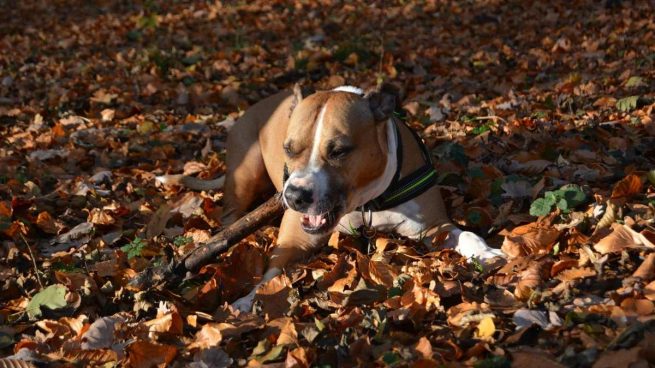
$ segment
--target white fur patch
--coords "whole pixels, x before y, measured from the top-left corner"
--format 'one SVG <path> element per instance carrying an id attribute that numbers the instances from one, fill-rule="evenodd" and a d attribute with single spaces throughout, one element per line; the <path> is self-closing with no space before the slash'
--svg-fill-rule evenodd
<path id="1" fill-rule="evenodd" d="M 478 261 L 485 261 L 498 256 L 504 257 L 504 253 L 500 250 L 489 247 L 483 239 L 476 234 L 471 232 L 456 229 L 451 231 L 447 240 L 445 247 L 448 248 L 453 248 L 464 257 L 468 259 L 474 259 Z"/>
<path id="2" fill-rule="evenodd" d="M 316 127 L 314 133 L 314 138 L 310 157 L 309 164 L 310 169 L 317 169 L 319 160 L 320 152 L 321 135 L 323 131 L 323 126 L 324 118 L 326 110 L 326 104 L 324 104 L 321 109 L 316 122 Z"/>
<path id="3" fill-rule="evenodd" d="M 346 85 L 342 86 L 340 86 L 333 89 L 332 91 L 337 91 L 353 93 L 362 96 L 364 95 L 364 91 L 361 89 L 357 87 Z"/>

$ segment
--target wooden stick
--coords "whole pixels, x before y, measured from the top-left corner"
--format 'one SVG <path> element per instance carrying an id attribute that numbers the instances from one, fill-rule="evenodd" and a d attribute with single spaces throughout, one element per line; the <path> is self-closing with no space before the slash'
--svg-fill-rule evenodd
<path id="1" fill-rule="evenodd" d="M 129 283 L 142 290 L 157 284 L 175 285 L 183 280 L 189 272 L 194 272 L 202 266 L 215 260 L 217 256 L 226 251 L 235 244 L 264 225 L 282 215 L 284 210 L 279 192 L 264 203 L 211 238 L 209 242 L 198 247 L 189 252 L 180 259 L 176 259 L 170 254 L 171 262 L 158 267 L 147 268 L 138 274 Z"/>
<path id="2" fill-rule="evenodd" d="M 185 255 L 179 265 L 180 271 L 194 271 L 213 260 L 219 255 L 241 240 L 267 223 L 277 218 L 283 214 L 284 208 L 280 199 L 280 195 L 276 194 L 267 201 L 211 238 L 209 242 L 194 249 Z"/>

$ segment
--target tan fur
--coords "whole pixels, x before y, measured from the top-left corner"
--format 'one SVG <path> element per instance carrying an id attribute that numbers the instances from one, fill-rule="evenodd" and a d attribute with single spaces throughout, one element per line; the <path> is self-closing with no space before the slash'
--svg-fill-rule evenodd
<path id="1" fill-rule="evenodd" d="M 320 165 L 339 172 L 340 177 L 346 181 L 349 193 L 379 178 L 385 166 L 387 157 L 385 124 L 374 121 L 366 100 L 352 93 L 327 91 L 316 93 L 299 102 L 293 110 L 294 98 L 292 92 L 284 92 L 265 99 L 249 109 L 237 123 L 230 134 L 227 145 L 227 175 L 225 193 L 225 222 L 229 223 L 243 215 L 263 194 L 267 194 L 273 187 L 280 192 L 283 186 L 283 172 L 285 161 L 291 171 L 305 167 L 308 163 L 314 141 L 317 118 L 322 108 L 326 107 L 324 128 L 320 135 Z M 326 235 L 309 235 L 300 228 L 300 213 L 287 209 L 282 221 L 277 245 L 273 252 L 270 266 L 280 268 L 309 254 L 325 242 Z M 435 230 L 449 230 L 452 226 L 447 217 L 439 190 L 435 187 L 423 194 L 420 199 L 423 221 Z M 401 138 L 403 142 L 403 174 L 413 171 L 423 164 L 419 148 L 408 129 L 401 124 Z M 345 137 L 354 145 L 354 150 L 344 161 L 332 166 L 326 160 L 326 143 L 336 137 Z M 292 142 L 295 156 L 285 159 L 286 155 L 283 148 L 284 142 Z M 346 213 L 354 209 L 362 203 L 348 203 Z"/>
<path id="2" fill-rule="evenodd" d="M 228 224 L 240 217 L 261 199 L 275 190 L 283 192 L 283 176 L 285 163 L 292 174 L 288 182 L 295 180 L 300 184 L 307 184 L 308 178 L 318 178 L 313 185 L 327 177 L 330 192 L 343 194 L 339 199 L 344 207 L 336 230 L 349 231 L 349 226 L 371 222 L 378 230 L 393 230 L 404 236 L 415 238 L 429 238 L 441 232 L 448 232 L 450 246 L 472 258 L 489 259 L 503 253 L 488 247 L 484 241 L 475 234 L 459 230 L 450 222 L 438 187 L 431 188 L 419 196 L 392 209 L 370 213 L 368 221 L 355 210 L 367 196 L 380 195 L 395 173 L 395 152 L 389 152 L 395 141 L 393 124 L 398 124 L 402 143 L 402 177 L 424 165 L 420 147 L 407 126 L 381 119 L 389 114 L 388 96 L 372 95 L 370 100 L 353 93 L 342 91 L 317 92 L 303 100 L 297 87 L 293 92 L 284 92 L 270 97 L 251 107 L 235 125 L 229 135 L 227 146 L 227 171 L 224 201 L 224 222 Z M 289 264 L 310 255 L 327 241 L 328 234 L 311 235 L 303 230 L 301 224 L 303 214 L 287 208 L 282 219 L 277 243 L 272 252 L 269 268 L 261 281 L 260 285 L 277 275 Z M 348 143 L 354 149 L 341 160 L 328 159 L 328 145 L 335 140 Z M 234 307 L 241 310 L 250 310 L 256 289 L 234 303 Z M 292 155 L 288 157 L 283 146 L 291 143 Z M 312 177 L 306 173 L 320 172 Z"/>

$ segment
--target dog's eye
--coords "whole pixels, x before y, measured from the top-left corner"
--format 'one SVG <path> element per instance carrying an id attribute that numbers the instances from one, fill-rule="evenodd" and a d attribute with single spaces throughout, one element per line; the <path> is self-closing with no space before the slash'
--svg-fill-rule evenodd
<path id="1" fill-rule="evenodd" d="M 330 147 L 328 154 L 328 158 L 331 160 L 336 160 L 343 159 L 346 155 L 352 151 L 352 147 L 346 146 L 336 146 L 331 148 Z"/>
<path id="2" fill-rule="evenodd" d="M 289 157 L 293 157 L 295 154 L 295 152 L 294 152 L 291 144 L 289 143 L 285 143 L 283 146 L 284 151 L 287 156 Z"/>

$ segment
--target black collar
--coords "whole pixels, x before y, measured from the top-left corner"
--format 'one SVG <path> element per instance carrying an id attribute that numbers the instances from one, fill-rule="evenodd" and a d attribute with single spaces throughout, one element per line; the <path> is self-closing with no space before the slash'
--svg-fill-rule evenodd
<path id="1" fill-rule="evenodd" d="M 392 122 L 397 142 L 397 167 L 393 178 L 390 184 L 382 194 L 360 207 L 361 210 L 368 211 L 381 211 L 390 209 L 415 198 L 422 194 L 436 184 L 437 175 L 432 162 L 430 153 L 422 140 L 415 131 L 406 125 L 405 128 L 409 129 L 420 148 L 423 156 L 424 164 L 420 167 L 403 178 L 400 178 L 403 161 L 403 152 L 402 139 L 400 132 L 399 124 L 405 124 L 403 120 L 392 118 Z"/>

